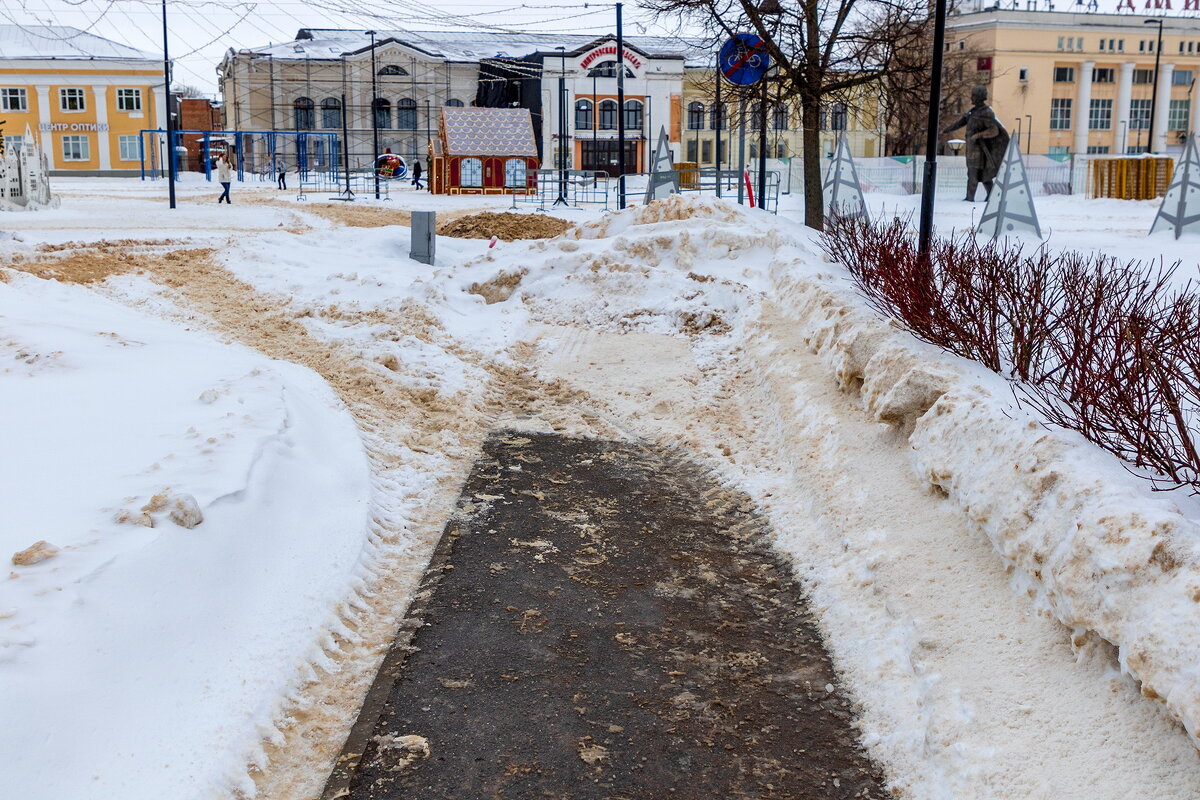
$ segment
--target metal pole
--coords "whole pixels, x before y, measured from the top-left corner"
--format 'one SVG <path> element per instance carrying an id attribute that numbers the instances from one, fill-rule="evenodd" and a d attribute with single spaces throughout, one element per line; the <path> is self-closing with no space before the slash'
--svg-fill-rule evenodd
<path id="1" fill-rule="evenodd" d="M 768 84 L 766 74 L 761 78 L 762 84 L 760 115 L 758 187 L 758 207 L 765 209 L 766 187 L 766 148 L 768 140 L 767 127 Z"/>
<path id="2" fill-rule="evenodd" d="M 1026 137 L 1026 154 L 1027 156 L 1031 154 L 1032 131 L 1032 115 L 1026 114 L 1024 116 L 1028 123 L 1026 127 L 1027 136 Z"/>
<path id="3" fill-rule="evenodd" d="M 592 138 L 593 144 L 592 154 L 593 162 L 592 166 L 595 168 L 599 166 L 598 161 L 597 136 L 599 121 L 599 99 L 597 93 L 597 76 L 593 70 L 592 118 L 591 121 L 593 134 Z"/>
<path id="4" fill-rule="evenodd" d="M 163 69 L 165 89 L 165 102 L 166 134 L 168 154 L 167 154 L 169 182 L 169 208 L 176 209 L 176 167 L 174 155 L 174 125 L 172 115 L 172 100 L 171 83 L 172 79 L 169 56 L 166 8 L 166 0 L 162 0 L 162 18 L 164 54 L 163 59 Z"/>
<path id="5" fill-rule="evenodd" d="M 341 103 L 342 151 L 342 155 L 344 162 L 344 172 L 346 184 L 345 193 L 347 199 L 351 199 L 353 195 L 351 188 L 350 166 L 349 161 L 350 149 L 348 137 L 348 131 L 346 110 L 347 104 L 344 90 L 341 94 Z"/>
<path id="6" fill-rule="evenodd" d="M 746 122 L 745 107 L 745 99 L 740 97 L 739 100 L 739 115 L 738 120 L 739 124 L 738 143 L 739 150 L 737 182 L 738 190 L 738 205 L 745 205 L 745 171 L 746 167 L 745 138 L 745 126 Z"/>
<path id="7" fill-rule="evenodd" d="M 1145 20 L 1143 24 L 1158 24 L 1157 41 L 1155 51 L 1155 63 L 1153 77 L 1151 105 L 1149 125 L 1149 135 L 1147 152 L 1153 152 L 1155 145 L 1154 129 L 1158 89 L 1158 82 L 1161 56 L 1163 23 L 1161 19 Z M 1139 145 L 1140 143 L 1140 132 L 1139 134 Z"/>
<path id="8" fill-rule="evenodd" d="M 559 142 L 558 159 L 559 176 L 558 187 L 558 195 L 553 205 L 569 205 L 566 195 L 567 177 L 567 158 L 566 107 L 565 48 L 560 45 L 560 75 L 558 79 L 558 138 Z"/>
<path id="9" fill-rule="evenodd" d="M 926 158 L 923 177 L 919 235 L 919 255 L 927 259 L 932 235 L 934 203 L 937 170 L 936 155 L 939 133 L 939 117 L 946 16 L 946 0 L 936 0 L 931 83 L 927 125 Z"/>
<path id="10" fill-rule="evenodd" d="M 379 177 L 375 167 L 375 160 L 379 154 L 379 137 L 377 113 L 377 105 L 378 101 L 375 53 L 375 38 L 376 31 L 371 30 L 367 31 L 371 41 L 370 59 L 371 63 L 371 71 L 372 99 L 370 105 L 370 115 L 372 124 L 373 146 L 373 152 L 370 161 L 370 166 L 374 179 L 374 195 L 377 201 L 380 197 Z"/>
<path id="11" fill-rule="evenodd" d="M 616 6 L 616 53 L 618 108 L 618 162 L 619 166 L 618 187 L 618 207 L 623 210 L 626 206 L 625 177 L 625 144 L 624 107 L 625 102 L 624 81 L 623 39 L 622 12 L 623 4 L 618 2 Z"/>
<path id="12" fill-rule="evenodd" d="M 721 172 L 722 162 L 721 157 L 723 110 L 721 103 L 721 94 L 722 74 L 720 65 L 718 62 L 715 77 L 716 86 L 715 91 L 715 108 L 712 118 L 715 122 L 716 151 L 715 155 L 716 171 L 716 194 L 717 198 L 722 198 L 722 181 Z"/>

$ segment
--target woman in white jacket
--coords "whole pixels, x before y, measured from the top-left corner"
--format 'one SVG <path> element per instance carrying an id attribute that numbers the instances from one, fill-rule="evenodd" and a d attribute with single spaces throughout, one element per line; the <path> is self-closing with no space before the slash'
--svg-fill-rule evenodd
<path id="1" fill-rule="evenodd" d="M 217 163 L 217 177 L 222 187 L 223 191 L 217 202 L 219 203 L 223 201 L 231 205 L 230 194 L 230 190 L 232 178 L 232 167 L 225 153 L 221 153 L 218 158 Z"/>

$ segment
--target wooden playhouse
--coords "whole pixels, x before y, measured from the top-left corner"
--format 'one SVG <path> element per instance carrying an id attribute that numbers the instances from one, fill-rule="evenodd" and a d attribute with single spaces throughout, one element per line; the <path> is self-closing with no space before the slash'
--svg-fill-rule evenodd
<path id="1" fill-rule="evenodd" d="M 535 191 L 538 160 L 530 112 L 526 109 L 458 107 L 443 107 L 441 111 L 437 137 L 429 141 L 429 172 L 430 191 L 437 194 L 526 194 Z"/>

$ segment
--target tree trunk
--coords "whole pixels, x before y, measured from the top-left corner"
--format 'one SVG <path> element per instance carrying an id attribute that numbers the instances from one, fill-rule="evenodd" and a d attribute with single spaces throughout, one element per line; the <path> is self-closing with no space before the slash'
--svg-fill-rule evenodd
<path id="1" fill-rule="evenodd" d="M 804 93 L 801 98 L 803 132 L 802 147 L 804 182 L 805 216 L 805 225 L 818 230 L 823 230 L 823 199 L 821 173 L 820 132 L 820 99 L 813 93 Z"/>

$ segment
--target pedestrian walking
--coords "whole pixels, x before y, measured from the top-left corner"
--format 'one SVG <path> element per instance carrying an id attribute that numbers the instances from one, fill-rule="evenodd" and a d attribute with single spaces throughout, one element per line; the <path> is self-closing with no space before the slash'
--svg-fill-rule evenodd
<path id="1" fill-rule="evenodd" d="M 232 167 L 225 153 L 221 153 L 218 157 L 217 162 L 217 176 L 223 190 L 218 200 L 218 204 L 223 201 L 231 205 L 230 192 L 232 177 Z"/>
<path id="2" fill-rule="evenodd" d="M 422 171 L 422 166 L 420 160 L 415 160 L 413 168 L 413 174 L 412 185 L 421 190 L 423 187 L 421 183 Z"/>
<path id="3" fill-rule="evenodd" d="M 277 185 L 280 190 L 287 190 L 286 177 L 287 172 L 285 163 L 282 159 L 278 159 L 276 164 L 277 180 Z"/>

